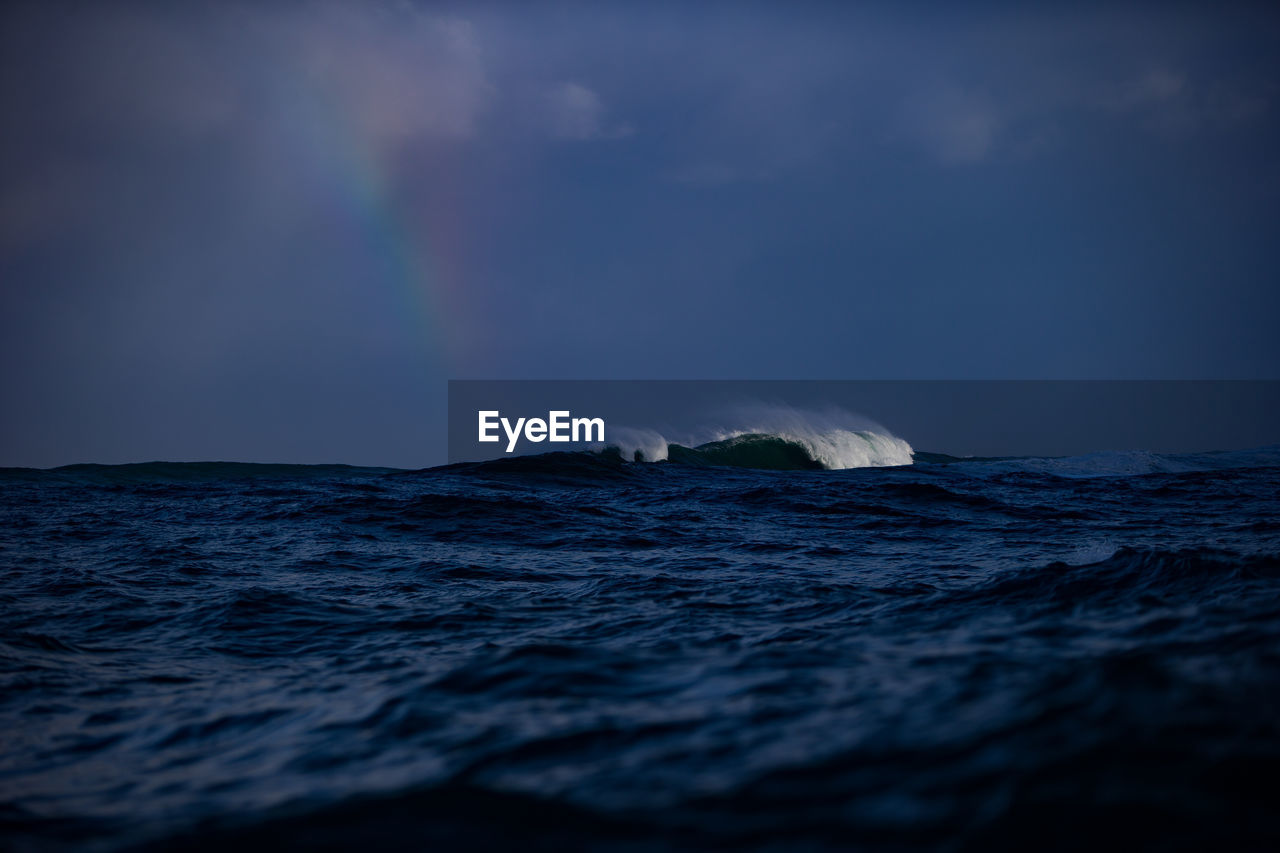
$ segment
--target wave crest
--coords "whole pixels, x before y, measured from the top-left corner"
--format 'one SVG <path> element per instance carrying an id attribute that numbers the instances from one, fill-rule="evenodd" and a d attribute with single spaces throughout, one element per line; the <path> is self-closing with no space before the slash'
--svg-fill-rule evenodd
<path id="1" fill-rule="evenodd" d="M 909 443 L 875 424 L 843 412 L 813 413 L 782 407 L 756 407 L 736 413 L 735 419 L 746 426 L 708 429 L 701 436 L 681 441 L 672 441 L 655 429 L 613 428 L 608 445 L 627 460 L 654 462 L 666 460 L 685 464 L 726 466 L 776 470 L 843 469 L 913 465 L 913 450 Z"/>

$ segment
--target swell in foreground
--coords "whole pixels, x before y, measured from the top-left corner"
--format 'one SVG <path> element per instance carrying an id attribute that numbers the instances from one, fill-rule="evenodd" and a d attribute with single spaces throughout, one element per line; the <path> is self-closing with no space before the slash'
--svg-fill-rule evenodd
<path id="1" fill-rule="evenodd" d="M 1066 459 L 959 460 L 917 453 L 913 467 L 766 471 L 698 464 L 635 464 L 610 455 L 564 454 L 409 472 L 334 467 L 202 465 L 91 466 L 0 474 L 0 732 L 0 832 L 11 844 L 39 849 L 378 845 L 621 849 L 634 846 L 818 849 L 859 844 L 876 848 L 1073 846 L 1090 839 L 1169 847 L 1280 842 L 1269 792 L 1280 759 L 1280 450 L 1204 455 L 1104 454 Z"/>

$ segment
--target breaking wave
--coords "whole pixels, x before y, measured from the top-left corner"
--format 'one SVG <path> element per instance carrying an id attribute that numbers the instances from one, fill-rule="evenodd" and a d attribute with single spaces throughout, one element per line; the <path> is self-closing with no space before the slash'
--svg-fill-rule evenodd
<path id="1" fill-rule="evenodd" d="M 667 459 L 686 464 L 717 465 L 772 470 L 839 469 L 912 465 L 912 449 L 908 443 L 894 437 L 870 432 L 840 430 L 806 437 L 752 433 L 746 433 L 692 447 L 673 444 L 667 446 Z"/>
<path id="2" fill-rule="evenodd" d="M 679 441 L 671 440 L 656 430 L 621 427 L 612 430 L 609 446 L 617 450 L 624 459 L 649 462 L 668 461 L 694 465 L 709 465 L 778 470 L 831 470 L 909 465 L 913 464 L 913 449 L 908 442 L 894 436 L 881 426 L 843 411 L 811 412 L 780 406 L 755 405 L 732 412 L 728 418 L 741 426 L 707 428 L 702 434 Z"/>

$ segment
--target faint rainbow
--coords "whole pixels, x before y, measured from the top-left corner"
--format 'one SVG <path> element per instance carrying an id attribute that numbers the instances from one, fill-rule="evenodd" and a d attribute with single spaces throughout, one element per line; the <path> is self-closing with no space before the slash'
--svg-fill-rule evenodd
<path id="1" fill-rule="evenodd" d="M 326 200 L 327 212 L 338 217 L 345 231 L 357 239 L 369 258 L 374 259 L 374 285 L 421 348 L 424 358 L 435 359 L 451 374 L 462 342 L 463 313 L 460 303 L 461 254 L 458 229 L 459 211 L 442 209 L 440 201 L 434 200 L 423 210 L 411 211 L 398 201 L 389 181 L 388 154 L 364 131 L 354 113 L 318 86 L 293 86 L 292 105 L 299 112 L 288 117 L 292 138 L 300 144 Z M 450 186 L 432 187 L 435 199 L 457 199 Z M 439 167 L 431 170 L 437 182 L 450 171 Z"/>

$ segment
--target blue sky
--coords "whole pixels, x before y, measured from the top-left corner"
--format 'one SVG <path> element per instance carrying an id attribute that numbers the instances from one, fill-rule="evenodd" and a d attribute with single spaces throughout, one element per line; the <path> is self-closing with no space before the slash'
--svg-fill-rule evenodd
<path id="1" fill-rule="evenodd" d="M 302 4 L 7 4 L 0 14 L 0 147 L 1 464 L 223 459 L 422 465 L 442 460 L 446 378 L 1279 378 L 1280 19 L 1262 6 L 964 4 L 935 10 L 931 4 L 471 4 L 335 3 Z"/>

